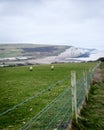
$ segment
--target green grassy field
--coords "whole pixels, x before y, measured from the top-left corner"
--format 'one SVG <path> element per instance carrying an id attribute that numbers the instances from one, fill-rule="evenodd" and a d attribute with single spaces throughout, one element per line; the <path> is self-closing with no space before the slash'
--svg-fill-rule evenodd
<path id="1" fill-rule="evenodd" d="M 82 78 L 83 71 L 84 69 L 88 70 L 96 65 L 96 63 L 72 63 L 68 64 L 55 64 L 55 68 L 53 72 L 52 70 L 51 72 L 50 65 L 41 65 L 33 66 L 33 71 L 29 71 L 29 66 L 21 67 L 16 67 L 0 68 L 0 113 L 2 113 L 8 109 L 12 108 L 12 107 L 37 94 L 44 90 L 45 90 L 45 92 L 40 94 L 40 96 L 29 101 L 30 102 L 25 103 L 16 109 L 15 109 L 0 117 L 0 129 L 7 130 L 17 130 L 24 124 L 28 121 L 41 110 L 47 105 L 56 97 L 62 92 L 69 86 L 70 86 L 70 72 L 74 69 L 77 73 L 77 78 L 78 80 L 81 76 Z M 66 80 L 61 84 L 57 81 L 61 81 L 66 78 L 68 78 L 68 80 Z M 47 88 L 53 85 L 54 86 L 51 90 Z"/>

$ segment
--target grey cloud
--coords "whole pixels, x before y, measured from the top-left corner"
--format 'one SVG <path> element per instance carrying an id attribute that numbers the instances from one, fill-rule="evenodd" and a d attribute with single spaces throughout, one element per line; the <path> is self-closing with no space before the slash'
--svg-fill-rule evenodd
<path id="1" fill-rule="evenodd" d="M 95 46 L 95 43 L 98 48 L 98 44 L 102 46 L 104 40 L 103 36 L 104 32 L 104 25 L 103 27 L 104 19 L 104 1 L 102 0 L 49 0 L 14 0 L 16 1 L 10 0 L 4 0 L 0 1 L 0 34 L 1 34 L 0 38 L 0 42 L 3 42 L 3 38 L 5 43 L 6 41 L 13 42 L 25 42 L 52 43 L 52 42 L 56 44 L 61 43 L 71 43 L 84 46 L 83 45 L 85 42 L 86 46 Z"/>

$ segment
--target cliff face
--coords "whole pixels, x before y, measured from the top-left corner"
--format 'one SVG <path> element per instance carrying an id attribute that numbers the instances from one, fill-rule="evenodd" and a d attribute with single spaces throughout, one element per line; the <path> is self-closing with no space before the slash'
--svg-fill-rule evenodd
<path id="1" fill-rule="evenodd" d="M 104 51 L 99 51 L 95 49 L 87 49 L 83 48 L 69 47 L 71 48 L 67 49 L 63 52 L 59 54 L 56 58 L 57 61 L 94 61 L 98 59 L 99 58 L 104 56 Z"/>
<path id="2" fill-rule="evenodd" d="M 8 45 L 0 46 L 0 60 L 1 64 L 5 62 L 9 62 L 8 63 L 12 61 L 16 63 L 22 61 L 24 65 L 25 64 L 29 63 L 33 64 L 37 63 L 42 64 L 40 63 L 45 64 L 59 62 L 72 62 L 95 61 L 99 59 L 100 61 L 104 61 L 104 51 L 100 51 L 95 49 L 91 49 L 81 48 L 70 46 L 62 46 L 50 45 L 52 46 L 46 45 L 39 45 L 29 44 L 19 45 L 15 44 L 17 45 Z"/>

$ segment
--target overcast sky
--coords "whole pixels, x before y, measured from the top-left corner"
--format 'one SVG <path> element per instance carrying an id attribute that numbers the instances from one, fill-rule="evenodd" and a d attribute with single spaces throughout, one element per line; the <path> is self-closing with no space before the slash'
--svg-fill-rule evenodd
<path id="1" fill-rule="evenodd" d="M 100 49 L 104 49 L 104 0 L 0 0 L 0 43 L 20 43 L 51 44 L 61 44 L 72 45 L 77 47 L 92 48 Z"/>

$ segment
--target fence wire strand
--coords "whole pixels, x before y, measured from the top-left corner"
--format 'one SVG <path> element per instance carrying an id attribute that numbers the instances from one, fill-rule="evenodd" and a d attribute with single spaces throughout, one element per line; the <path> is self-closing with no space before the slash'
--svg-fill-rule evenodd
<path id="1" fill-rule="evenodd" d="M 72 117 L 72 99 L 71 86 L 69 90 L 69 88 L 67 89 L 52 102 L 46 107 L 37 115 L 34 117 L 27 123 L 22 127 L 21 126 L 20 130 L 35 130 L 33 129 L 40 130 L 67 130 L 68 126 L 69 123 Z M 83 101 L 84 101 L 86 94 L 86 89 L 89 90 L 92 76 L 93 76 L 94 72 L 98 66 L 98 65 L 91 71 L 93 72 L 87 72 L 86 75 L 85 80 L 84 77 L 83 77 L 76 82 L 77 90 L 76 89 L 77 99 L 77 109 L 81 106 Z"/>
<path id="2" fill-rule="evenodd" d="M 63 79 L 59 81 L 58 81 L 54 84 L 50 85 L 48 88 L 41 91 L 39 93 L 32 96 L 20 103 L 5 111 L 1 113 L 0 112 L 0 117 L 6 114 L 7 114 L 7 113 L 19 108 L 21 106 L 27 103 L 33 99 L 38 97 L 45 93 L 46 92 L 50 90 L 51 90 L 58 85 L 62 84 L 62 83 L 68 79 L 70 77 L 67 77 Z"/>
<path id="3" fill-rule="evenodd" d="M 29 121 L 24 125 L 19 129 L 21 130 L 67 130 L 70 120 L 71 122 L 72 116 L 72 95 L 71 88 L 70 86 L 68 87 L 50 103 L 43 109 L 37 114 Z M 92 71 L 86 73 L 86 83 L 84 78 L 85 77 L 83 77 L 76 82 L 76 86 L 77 86 L 76 90 L 77 100 L 77 108 L 79 108 L 84 100 L 86 95 L 86 88 L 88 92 L 90 87 L 91 79 L 96 69 L 99 65 L 98 63 L 97 66 L 92 69 Z M 63 79 L 59 81 L 58 81 L 54 84 L 53 84 L 47 88 L 39 92 L 39 93 L 32 96 L 20 103 L 7 110 L 0 114 L 0 116 L 2 116 L 15 109 L 16 109 L 32 100 L 32 99 L 36 98 L 40 96 L 46 92 L 53 89 L 55 87 L 57 87 L 57 85 L 60 85 L 65 81 L 69 79 L 69 77 L 67 77 Z"/>
<path id="4" fill-rule="evenodd" d="M 28 123 L 21 128 L 21 130 L 28 130 L 37 129 L 42 130 L 44 128 L 46 130 L 51 129 L 49 130 L 53 129 L 52 130 L 56 128 L 60 127 L 63 121 L 63 118 L 65 118 L 64 115 L 65 117 L 65 112 L 68 113 L 72 112 L 71 111 L 71 98 L 68 97 L 71 97 L 71 89 L 67 88 L 69 89 L 67 89 L 52 102 L 37 115 L 31 119 Z M 69 118 L 69 117 L 70 116 L 66 117 Z"/>

